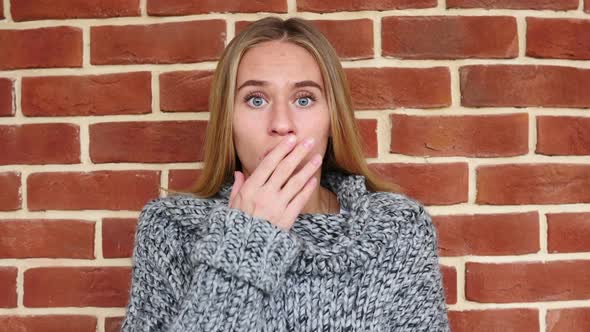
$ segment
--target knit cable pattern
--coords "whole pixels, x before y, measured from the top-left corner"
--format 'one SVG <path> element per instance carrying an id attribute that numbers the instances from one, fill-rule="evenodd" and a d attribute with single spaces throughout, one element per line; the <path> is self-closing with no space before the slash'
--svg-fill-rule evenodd
<path id="1" fill-rule="evenodd" d="M 450 331 L 438 259 L 436 231 L 429 215 L 420 203 L 401 194 L 367 191 L 364 176 L 333 172 L 324 173 L 321 183 L 336 194 L 340 203 L 350 213 L 344 214 L 299 214 L 291 230 L 286 231 L 265 220 L 227 206 L 231 184 L 225 183 L 215 198 L 201 199 L 185 194 L 151 200 L 141 211 L 136 232 L 129 303 L 121 331 L 434 331 Z"/>

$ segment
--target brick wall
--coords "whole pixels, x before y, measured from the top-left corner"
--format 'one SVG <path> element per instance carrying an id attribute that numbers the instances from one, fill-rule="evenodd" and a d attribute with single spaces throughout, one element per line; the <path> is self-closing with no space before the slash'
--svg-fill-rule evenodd
<path id="1" fill-rule="evenodd" d="M 212 71 L 226 43 L 249 22 L 268 14 L 309 18 L 326 34 L 342 59 L 350 85 L 369 163 L 385 177 L 407 188 L 408 194 L 426 204 L 437 228 L 447 301 L 453 331 L 589 331 L 590 323 L 590 0 L 368 0 L 364 1 L 264 0 L 257 1 L 139 0 L 102 1 L 55 0 L 1 0 L 0 13 L 0 330 L 49 331 L 117 331 L 127 302 L 135 226 L 139 210 L 148 200 L 163 194 L 158 186 L 182 189 L 198 176 L 208 115 L 206 105 Z"/>

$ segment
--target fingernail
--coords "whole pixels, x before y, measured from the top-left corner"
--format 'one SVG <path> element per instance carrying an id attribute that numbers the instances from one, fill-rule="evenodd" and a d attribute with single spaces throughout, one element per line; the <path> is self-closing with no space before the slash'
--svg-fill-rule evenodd
<path id="1" fill-rule="evenodd" d="M 304 142 L 303 144 L 305 146 L 303 147 L 310 148 L 314 141 L 314 138 L 307 138 Z"/>
<path id="2" fill-rule="evenodd" d="M 318 165 L 321 163 L 322 159 L 323 158 L 319 155 L 317 155 L 312 159 L 312 163 L 317 166 Z"/>
<path id="3" fill-rule="evenodd" d="M 293 143 L 297 140 L 296 139 L 295 135 L 290 134 L 288 137 L 288 143 L 292 144 Z"/>

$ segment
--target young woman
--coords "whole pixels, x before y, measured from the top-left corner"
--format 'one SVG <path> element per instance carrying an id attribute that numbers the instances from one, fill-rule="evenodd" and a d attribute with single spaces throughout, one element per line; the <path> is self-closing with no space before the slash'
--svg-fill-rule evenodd
<path id="1" fill-rule="evenodd" d="M 364 159 L 347 83 L 337 55 L 324 36 L 303 19 L 268 17 L 253 23 L 235 37 L 226 48 L 215 71 L 210 97 L 210 120 L 206 139 L 204 168 L 196 185 L 188 192 L 149 201 L 140 213 L 134 247 L 131 293 L 121 331 L 450 331 L 438 260 L 436 232 L 429 215 L 420 203 L 397 192 L 399 188 L 379 180 L 369 169 Z"/>

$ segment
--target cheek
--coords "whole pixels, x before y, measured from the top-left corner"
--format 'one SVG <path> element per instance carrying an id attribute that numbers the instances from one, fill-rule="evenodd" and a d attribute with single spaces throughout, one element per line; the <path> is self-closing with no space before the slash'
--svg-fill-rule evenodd
<path id="1" fill-rule="evenodd" d="M 243 156 L 248 154 L 250 148 L 249 147 L 251 139 L 249 135 L 250 131 L 244 126 L 240 125 L 238 126 L 234 126 L 233 131 L 233 135 L 234 145 L 237 152 Z"/>
<path id="2" fill-rule="evenodd" d="M 325 138 L 327 139 L 328 136 L 330 136 L 330 127 L 331 121 L 330 117 L 329 110 L 325 109 L 327 110 L 322 110 L 322 112 L 317 115 L 310 123 L 314 123 L 314 131 L 318 132 L 318 137 Z"/>
<path id="3" fill-rule="evenodd" d="M 254 128 L 251 126 L 256 124 L 254 117 L 249 114 L 248 113 L 238 109 L 235 109 L 232 120 L 232 124 L 233 130 L 235 136 L 243 137 L 243 136 L 249 134 Z"/>
<path id="4" fill-rule="evenodd" d="M 243 107 L 237 106 L 234 110 L 232 119 L 234 128 L 239 126 L 244 127 L 248 125 L 249 126 L 253 124 L 255 125 L 260 123 L 260 119 L 264 116 L 264 112 L 260 111 L 251 110 Z"/>
<path id="5" fill-rule="evenodd" d="M 234 113 L 233 119 L 232 132 L 235 147 L 238 158 L 247 171 L 252 171 L 256 166 L 257 147 L 259 143 L 262 130 L 260 127 L 261 121 L 257 120 L 242 113 Z"/>

